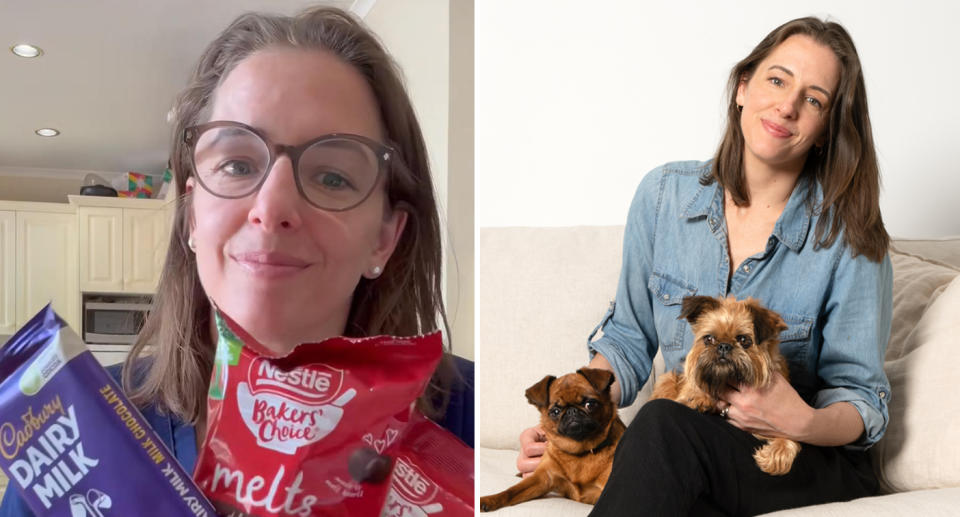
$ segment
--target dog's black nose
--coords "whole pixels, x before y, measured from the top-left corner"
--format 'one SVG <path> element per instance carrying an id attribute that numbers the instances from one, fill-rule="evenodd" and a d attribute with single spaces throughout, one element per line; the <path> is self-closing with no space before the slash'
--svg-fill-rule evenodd
<path id="1" fill-rule="evenodd" d="M 723 356 L 724 356 L 728 354 L 732 349 L 732 345 L 728 343 L 720 343 L 717 345 L 718 353 Z"/>

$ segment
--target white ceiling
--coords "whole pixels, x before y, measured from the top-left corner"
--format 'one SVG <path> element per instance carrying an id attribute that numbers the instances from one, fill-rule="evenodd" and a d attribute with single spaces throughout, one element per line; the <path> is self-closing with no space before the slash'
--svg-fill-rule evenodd
<path id="1" fill-rule="evenodd" d="M 79 2 L 52 0 L 1 0 L 0 5 L 0 174 L 22 175 L 34 172 L 58 176 L 82 175 L 89 170 L 113 173 L 136 171 L 159 174 L 165 167 L 172 130 L 165 117 L 207 44 L 240 13 L 257 10 L 290 15 L 307 6 L 317 4 L 318 0 L 104 0 Z M 45 54 L 38 59 L 23 59 L 12 54 L 8 48 L 23 41 L 43 48 Z M 322 0 L 323 4 L 337 6 L 364 15 L 376 0 Z M 55 127 L 62 133 L 54 138 L 42 138 L 33 133 L 40 127 Z"/>

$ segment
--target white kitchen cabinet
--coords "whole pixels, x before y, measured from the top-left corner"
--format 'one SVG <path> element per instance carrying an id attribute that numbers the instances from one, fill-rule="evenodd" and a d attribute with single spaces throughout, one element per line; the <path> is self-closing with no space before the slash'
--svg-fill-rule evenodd
<path id="1" fill-rule="evenodd" d="M 163 263 L 167 243 L 163 219 L 158 216 L 158 210 L 148 209 L 131 209 L 123 208 L 123 235 L 122 239 L 123 257 L 123 292 L 153 293 L 156 289 Z"/>
<path id="2" fill-rule="evenodd" d="M 86 292 L 118 292 L 124 289 L 122 233 L 122 209 L 102 207 L 78 207 L 79 238 L 79 252 L 80 290 Z"/>
<path id="3" fill-rule="evenodd" d="M 80 228 L 79 260 L 80 268 L 80 291 L 85 292 L 147 293 L 153 293 L 156 289 L 166 254 L 169 238 L 171 212 L 164 203 L 149 200 L 91 200 L 83 199 L 75 200 L 71 195 L 71 201 L 79 205 L 77 209 Z M 141 208 L 129 205 L 146 206 Z M 94 203 L 91 207 L 85 203 Z"/>
<path id="4" fill-rule="evenodd" d="M 171 201 L 162 208 L 156 211 L 156 217 L 160 230 L 160 246 L 157 247 L 155 253 L 155 262 L 157 265 L 157 277 L 154 283 L 158 283 L 159 277 L 162 272 L 168 250 L 170 245 L 176 206 L 176 201 Z"/>
<path id="5" fill-rule="evenodd" d="M 88 196 L 69 196 L 69 204 L 0 201 L 0 335 L 12 334 L 47 303 L 52 302 L 54 309 L 77 333 L 81 332 L 81 292 L 136 293 L 154 293 L 167 250 L 173 203 L 161 200 L 101 198 Z"/>
<path id="6" fill-rule="evenodd" d="M 16 239 L 16 213 L 12 211 L 0 211 L 0 334 L 12 335 L 17 328 L 16 317 L 16 253 L 15 249 Z"/>
<path id="7" fill-rule="evenodd" d="M 17 211 L 16 219 L 16 328 L 20 327 L 46 304 L 52 302 L 53 308 L 75 331 L 80 332 L 80 308 L 77 236 L 77 218 L 75 213 L 54 213 Z"/>

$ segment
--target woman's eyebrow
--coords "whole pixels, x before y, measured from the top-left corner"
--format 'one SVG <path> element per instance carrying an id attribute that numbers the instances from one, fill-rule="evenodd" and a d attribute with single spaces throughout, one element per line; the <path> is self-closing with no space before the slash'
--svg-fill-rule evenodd
<path id="1" fill-rule="evenodd" d="M 775 64 L 770 66 L 768 70 L 774 69 L 778 69 L 782 71 L 791 77 L 795 76 L 793 72 L 784 66 Z M 827 99 L 831 98 L 831 93 L 826 89 L 820 86 L 816 85 L 811 85 L 810 88 L 821 92 L 829 98 Z"/>

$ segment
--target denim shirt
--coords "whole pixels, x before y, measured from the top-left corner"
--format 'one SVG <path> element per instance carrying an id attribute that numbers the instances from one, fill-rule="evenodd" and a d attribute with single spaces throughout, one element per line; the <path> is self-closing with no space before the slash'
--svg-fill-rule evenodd
<path id="1" fill-rule="evenodd" d="M 662 351 L 667 371 L 681 371 L 694 337 L 688 322 L 679 318 L 683 297 L 692 295 L 752 297 L 780 314 L 789 328 L 780 334 L 780 348 L 789 365 L 791 384 L 808 404 L 818 409 L 844 400 L 855 406 L 864 422 L 865 434 L 849 448 L 864 449 L 879 440 L 887 427 L 890 386 L 882 366 L 890 332 L 892 312 L 892 269 L 888 254 L 878 264 L 861 255 L 854 257 L 841 232 L 830 247 L 817 246 L 814 229 L 821 215 L 822 191 L 817 181 L 804 177 L 798 181 L 762 252 L 748 258 L 730 275 L 723 189 L 715 182 L 704 187 L 698 180 L 710 171 L 711 163 L 690 161 L 665 164 L 645 176 L 636 191 L 625 228 L 622 265 L 615 301 L 588 340 L 591 358 L 598 351 L 610 362 L 621 387 L 621 408 L 631 404 L 649 376 L 657 349 Z M 595 333 L 602 328 L 603 336 L 594 340 Z"/>

